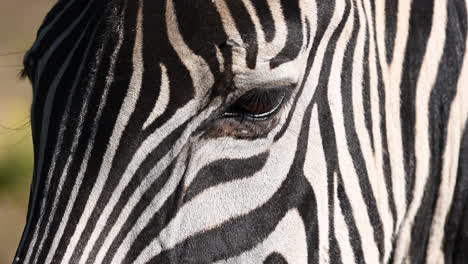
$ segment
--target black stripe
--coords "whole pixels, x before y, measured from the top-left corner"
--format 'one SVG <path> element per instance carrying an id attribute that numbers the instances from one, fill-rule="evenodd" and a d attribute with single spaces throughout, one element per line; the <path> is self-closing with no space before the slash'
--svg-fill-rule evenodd
<path id="1" fill-rule="evenodd" d="M 394 49 L 394 43 L 396 35 L 397 26 L 397 22 L 398 8 L 399 0 L 385 0 L 385 33 L 386 55 L 386 62 L 390 64 L 392 62 Z"/>
<path id="2" fill-rule="evenodd" d="M 369 29 L 366 23 L 365 25 L 366 29 L 366 36 L 365 34 L 366 39 L 364 49 L 363 67 L 362 92 L 362 97 L 364 113 L 364 118 L 366 127 L 370 140 L 372 151 L 375 152 L 374 136 L 372 131 L 373 123 L 371 112 L 370 93 L 370 65 L 369 67 L 370 62 L 369 58 L 370 42 L 370 38 Z"/>
<path id="3" fill-rule="evenodd" d="M 448 264 L 456 263 L 457 264 L 464 264 L 468 258 L 468 253 L 465 248 L 468 248 L 468 203 L 466 202 L 468 199 L 468 123 L 466 123 L 461 143 L 459 160 L 458 164 L 457 181 L 454 192 L 452 204 L 445 225 L 445 234 L 442 247 L 445 257 L 445 262 Z"/>
<path id="4" fill-rule="evenodd" d="M 288 264 L 287 260 L 280 254 L 280 253 L 274 252 L 267 256 L 267 257 L 263 262 L 263 264 Z"/>
<path id="5" fill-rule="evenodd" d="M 328 255 L 330 263 L 334 263 L 338 264 L 343 263 L 342 258 L 341 250 L 338 244 L 338 241 L 336 236 L 335 225 L 335 199 L 338 195 L 336 191 L 335 185 L 336 185 L 334 173 L 339 169 L 336 168 L 337 164 L 332 167 L 327 163 L 327 170 L 328 192 L 328 202 L 329 216 L 328 223 L 329 227 L 328 231 L 329 247 Z M 336 146 L 336 142 L 332 142 Z M 337 163 L 336 159 L 333 163 Z M 332 160 L 336 158 L 330 159 Z"/>
<path id="6" fill-rule="evenodd" d="M 468 200 L 468 123 L 465 123 L 464 131 L 461 142 L 459 157 L 457 177 L 452 203 L 445 226 L 445 234 L 442 247 L 445 257 L 446 264 L 458 263 L 460 264 L 465 262 L 468 257 L 468 252 L 464 249 L 468 248 L 468 203 L 465 202 Z M 450 21 L 459 22 L 459 30 L 462 39 L 460 43 L 466 43 L 468 26 L 467 19 L 467 11 L 465 1 L 459 0 L 454 2 L 456 14 L 453 14 L 449 19 Z M 463 56 L 467 56 L 465 46 L 465 54 L 459 56 L 460 60 Z"/>
<path id="7" fill-rule="evenodd" d="M 201 169 L 187 190 L 183 200 L 186 203 L 202 192 L 210 187 L 237 179 L 251 176 L 256 172 L 262 169 L 268 158 L 268 152 L 246 159 L 221 159 L 211 163 Z"/>

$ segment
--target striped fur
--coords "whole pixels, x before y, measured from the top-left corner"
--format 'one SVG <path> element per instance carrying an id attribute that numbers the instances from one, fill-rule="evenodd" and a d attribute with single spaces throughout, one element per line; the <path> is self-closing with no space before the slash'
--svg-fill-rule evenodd
<path id="1" fill-rule="evenodd" d="M 60 0 L 49 13 L 39 31 L 36 41 L 25 58 L 25 70 L 33 85 L 32 125 L 34 142 L 35 165 L 27 223 L 14 263 L 465 263 L 468 258 L 468 192 L 468 109 L 467 2 L 463 0 L 331 0 Z M 242 94 L 259 89 L 287 89 L 291 95 L 278 113 L 266 120 L 259 121 L 219 118 Z"/>

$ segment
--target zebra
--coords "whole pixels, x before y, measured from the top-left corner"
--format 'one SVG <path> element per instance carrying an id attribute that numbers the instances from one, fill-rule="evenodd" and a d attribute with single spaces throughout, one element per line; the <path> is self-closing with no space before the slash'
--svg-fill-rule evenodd
<path id="1" fill-rule="evenodd" d="M 468 244 L 468 111 L 467 0 L 409 0 L 405 1 L 335 0 L 60 0 L 49 12 L 38 32 L 36 40 L 24 59 L 24 75 L 30 79 L 33 89 L 31 120 L 35 162 L 27 222 L 13 263 L 413 263 L 466 263 Z"/>

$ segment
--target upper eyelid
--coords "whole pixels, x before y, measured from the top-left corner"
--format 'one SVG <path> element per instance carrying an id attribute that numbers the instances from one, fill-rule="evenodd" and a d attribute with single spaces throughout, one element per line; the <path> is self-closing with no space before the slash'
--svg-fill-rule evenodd
<path id="1" fill-rule="evenodd" d="M 283 104 L 287 103 L 289 99 L 292 94 L 293 90 L 289 86 L 287 87 L 277 87 L 268 92 L 268 89 L 260 89 L 260 88 L 257 90 L 263 90 L 258 92 L 260 93 L 258 94 L 252 94 L 252 98 L 258 96 L 262 96 L 266 95 L 270 92 L 275 93 L 279 96 L 274 99 L 276 99 L 281 98 L 281 102 L 279 104 L 279 108 L 276 109 L 280 109 Z M 246 93 L 245 93 L 236 100 L 229 105 L 225 107 L 224 112 L 227 113 L 226 110 L 237 103 L 242 97 L 256 91 L 255 89 L 251 90 Z M 246 99 L 246 102 L 241 102 L 244 103 L 248 103 L 248 99 Z"/>
<path id="2" fill-rule="evenodd" d="M 244 96 L 250 94 L 248 93 L 254 92 L 257 90 L 259 92 L 284 92 L 288 98 L 291 94 L 292 94 L 297 85 L 296 83 L 288 83 L 290 84 L 282 85 L 278 86 L 277 84 L 273 84 L 267 85 L 262 84 L 258 86 L 253 86 L 249 88 L 251 89 L 243 89 L 235 91 L 235 95 L 233 94 L 235 96 L 230 97 L 230 100 L 225 101 L 229 104 L 232 104 L 236 102 Z M 238 89 L 238 87 L 237 87 L 233 89 Z"/>

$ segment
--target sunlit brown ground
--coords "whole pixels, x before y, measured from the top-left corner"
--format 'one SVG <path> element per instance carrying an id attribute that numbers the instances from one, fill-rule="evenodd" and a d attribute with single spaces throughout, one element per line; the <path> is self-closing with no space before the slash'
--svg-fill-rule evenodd
<path id="1" fill-rule="evenodd" d="M 0 0 L 0 264 L 6 264 L 11 263 L 25 222 L 27 204 L 32 167 L 32 155 L 29 125 L 29 108 L 31 97 L 30 86 L 27 81 L 19 81 L 18 78 L 23 54 L 33 41 L 38 27 L 46 13 L 55 1 L 51 0 Z"/>

